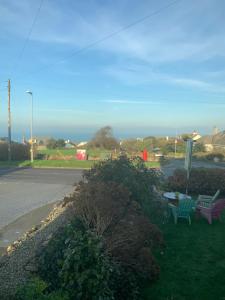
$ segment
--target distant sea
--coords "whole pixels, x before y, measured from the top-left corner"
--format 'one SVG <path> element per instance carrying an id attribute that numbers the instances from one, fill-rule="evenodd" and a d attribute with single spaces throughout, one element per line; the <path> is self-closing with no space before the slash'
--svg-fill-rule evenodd
<path id="1" fill-rule="evenodd" d="M 172 128 L 164 129 L 166 128 L 158 128 L 153 128 L 124 128 L 118 129 L 120 128 L 113 129 L 113 135 L 119 140 L 123 139 L 136 138 L 143 138 L 149 136 L 164 137 L 168 136 L 170 137 L 174 137 L 178 134 L 185 133 L 194 131 L 189 128 L 180 129 L 180 132 L 179 132 Z M 62 138 L 66 140 L 70 140 L 74 142 L 88 141 L 93 138 L 98 129 L 94 128 L 83 128 L 81 129 L 77 128 L 74 130 L 69 129 L 67 132 L 65 129 L 62 131 L 51 130 L 42 131 L 44 130 L 38 131 L 34 131 L 34 136 L 41 138 L 53 138 L 57 139 Z M 23 133 L 16 131 L 12 130 L 12 138 L 14 141 L 21 142 L 23 139 Z M 25 139 L 30 139 L 30 134 L 28 129 L 24 134 Z M 0 129 L 0 137 L 3 137 L 7 135 L 7 131 L 3 133 Z M 207 134 L 206 130 L 199 130 L 201 135 Z"/>
<path id="2" fill-rule="evenodd" d="M 41 134 L 36 134 L 34 135 L 40 138 L 53 138 L 57 139 L 62 138 L 66 140 L 68 140 L 76 142 L 88 141 L 92 139 L 93 138 L 95 133 L 87 132 L 83 132 L 85 133 L 69 134 L 61 133 L 60 135 L 59 133 L 53 134 L 46 134 L 40 133 Z M 117 132 L 113 133 L 115 137 L 116 138 L 120 140 L 124 139 L 137 138 L 143 138 L 151 135 L 152 136 L 165 136 L 167 135 L 157 134 L 150 134 L 152 133 L 147 134 L 143 134 L 143 132 L 122 132 L 122 131 L 118 133 Z M 23 135 L 18 134 L 14 134 L 13 133 L 12 138 L 14 141 L 21 142 L 23 139 Z M 30 139 L 29 134 L 27 134 L 26 136 L 25 134 L 25 139 Z"/>

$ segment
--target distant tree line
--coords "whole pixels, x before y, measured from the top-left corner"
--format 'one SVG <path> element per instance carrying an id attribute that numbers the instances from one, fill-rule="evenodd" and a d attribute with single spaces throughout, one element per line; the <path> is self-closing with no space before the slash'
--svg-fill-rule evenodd
<path id="1" fill-rule="evenodd" d="M 53 138 L 52 138 L 48 140 L 46 146 L 49 149 L 64 148 L 65 146 L 65 141 L 63 139 L 59 139 L 57 140 Z"/>

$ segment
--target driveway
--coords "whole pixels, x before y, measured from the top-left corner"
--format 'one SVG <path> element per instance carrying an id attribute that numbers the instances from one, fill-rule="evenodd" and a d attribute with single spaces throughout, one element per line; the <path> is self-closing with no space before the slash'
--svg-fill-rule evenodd
<path id="1" fill-rule="evenodd" d="M 54 169 L 47 169 L 17 168 L 15 169 L 0 169 L 0 229 L 4 226 L 12 222 L 21 216 L 37 208 L 63 199 L 64 196 L 73 192 L 75 183 L 79 182 L 82 177 L 82 170 Z"/>

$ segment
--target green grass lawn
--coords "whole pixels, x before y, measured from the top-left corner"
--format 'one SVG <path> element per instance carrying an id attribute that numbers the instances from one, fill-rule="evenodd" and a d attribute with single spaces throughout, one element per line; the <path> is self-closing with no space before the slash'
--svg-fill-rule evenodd
<path id="1" fill-rule="evenodd" d="M 27 160 L 26 161 L 22 161 L 4 162 L 0 162 L 0 167 L 44 167 L 55 168 L 53 167 L 60 168 L 83 168 L 81 169 L 89 168 L 93 166 L 95 162 L 93 161 L 89 161 L 69 160 L 35 160 L 31 165 L 31 162 Z"/>
<path id="2" fill-rule="evenodd" d="M 176 225 L 171 222 L 161 227 L 167 247 L 161 253 L 157 253 L 156 256 L 160 265 L 161 271 L 159 280 L 153 283 L 144 290 L 144 299 L 159 300 L 220 300 L 225 299 L 225 214 L 223 214 L 223 222 L 215 221 L 210 225 L 203 219 L 197 220 L 193 219 L 193 224 L 189 226 L 186 221 L 181 221 Z"/>
<path id="3" fill-rule="evenodd" d="M 34 167 L 52 167 L 71 168 L 81 168 L 83 169 L 90 168 L 94 165 L 95 161 L 89 161 L 71 160 L 35 160 L 33 164 L 31 165 Z"/>
<path id="4" fill-rule="evenodd" d="M 61 156 L 68 155 L 76 155 L 77 151 L 76 149 L 45 149 L 43 150 L 38 150 L 39 155 L 40 154 L 49 155 L 57 155 Z M 102 149 L 88 149 L 87 152 L 89 156 L 101 156 L 102 153 L 109 153 L 113 152 L 108 150 Z"/>
<path id="5" fill-rule="evenodd" d="M 32 165 L 29 160 L 23 161 L 14 161 L 10 162 L 6 161 L 0 161 L 0 167 L 26 167 L 30 166 L 35 167 L 49 167 L 55 168 L 53 167 L 70 168 L 82 168 L 86 169 L 87 168 L 91 168 L 94 164 L 98 162 L 99 161 L 89 161 L 91 160 L 85 161 L 81 161 L 73 159 L 71 160 L 35 160 Z M 146 163 L 147 167 L 151 167 L 155 168 L 160 166 L 159 163 L 155 162 L 150 162 Z"/>

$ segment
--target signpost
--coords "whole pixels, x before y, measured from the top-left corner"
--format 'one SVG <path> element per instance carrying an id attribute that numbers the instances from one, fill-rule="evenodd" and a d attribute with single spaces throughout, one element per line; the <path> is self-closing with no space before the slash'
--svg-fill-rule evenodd
<path id="1" fill-rule="evenodd" d="M 188 194 L 188 188 L 190 175 L 192 162 L 192 153 L 193 145 L 193 141 L 192 139 L 188 139 L 186 142 L 186 150 L 185 163 L 184 168 L 186 169 L 187 173 L 187 179 L 186 190 L 186 194 Z"/>

